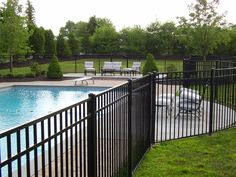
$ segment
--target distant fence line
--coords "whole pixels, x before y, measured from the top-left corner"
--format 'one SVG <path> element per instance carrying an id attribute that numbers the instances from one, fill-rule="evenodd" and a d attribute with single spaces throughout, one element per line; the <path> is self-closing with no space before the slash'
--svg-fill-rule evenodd
<path id="1" fill-rule="evenodd" d="M 112 61 L 116 59 L 123 59 L 127 64 L 129 60 L 137 60 L 142 61 L 140 60 L 145 60 L 146 56 L 144 55 L 113 55 L 103 54 L 105 55 L 97 54 L 83 54 L 79 55 L 74 55 L 66 57 L 58 57 L 60 61 L 75 61 L 75 63 L 77 62 L 81 59 L 108 59 L 106 60 Z M 52 56 L 48 56 L 40 57 L 29 59 L 25 59 L 24 60 L 25 56 L 17 56 L 13 62 L 13 66 L 16 67 L 20 67 L 31 66 L 33 62 L 37 62 L 40 64 L 45 64 L 49 63 Z M 182 60 L 183 57 L 182 56 L 174 55 L 164 55 L 162 56 L 154 56 L 156 60 L 161 59 L 167 60 L 174 59 L 178 59 Z M 9 68 L 10 64 L 11 63 L 5 61 L 10 58 L 7 56 L 1 56 L 0 54 L 0 69 Z"/>

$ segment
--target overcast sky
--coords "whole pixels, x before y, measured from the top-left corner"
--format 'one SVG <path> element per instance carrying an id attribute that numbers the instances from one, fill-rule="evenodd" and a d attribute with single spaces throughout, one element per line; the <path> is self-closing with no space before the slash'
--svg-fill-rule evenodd
<path id="1" fill-rule="evenodd" d="M 171 21 L 177 21 L 176 18 L 178 16 L 186 16 L 188 13 L 188 5 L 196 0 L 31 0 L 32 3 L 35 9 L 36 23 L 38 26 L 42 26 L 46 29 L 52 29 L 55 35 L 57 35 L 59 31 L 60 27 L 65 26 L 65 23 L 69 20 L 76 22 L 81 21 L 88 21 L 89 17 L 95 15 L 96 17 L 107 18 L 111 20 L 115 26 L 117 30 L 130 26 L 139 25 L 145 27 L 152 22 L 157 20 L 162 22 Z M 219 12 L 223 12 L 227 11 L 227 19 L 228 21 L 236 24 L 236 19 L 235 0 L 221 0 Z M 26 4 L 26 0 L 19 0 L 20 4 L 24 5 Z M 4 2 L 7 0 L 0 0 L 0 2 Z"/>

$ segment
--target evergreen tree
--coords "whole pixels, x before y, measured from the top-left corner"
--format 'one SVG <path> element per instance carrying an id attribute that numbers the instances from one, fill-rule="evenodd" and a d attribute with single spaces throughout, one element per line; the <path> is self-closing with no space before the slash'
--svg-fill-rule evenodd
<path id="1" fill-rule="evenodd" d="M 152 54 L 148 53 L 147 55 L 145 64 L 143 68 L 143 75 L 145 75 L 149 73 L 149 72 L 153 72 L 154 71 L 158 72 L 158 69 L 155 63 L 154 58 Z"/>
<path id="2" fill-rule="evenodd" d="M 54 35 L 52 31 L 50 30 L 45 30 L 45 47 L 44 45 L 45 56 L 49 57 L 55 55 L 56 53 L 56 44 L 54 39 Z"/>
<path id="3" fill-rule="evenodd" d="M 49 64 L 47 73 L 47 77 L 51 79 L 60 79 L 64 76 L 63 75 L 60 65 L 58 61 L 58 58 L 54 55 L 51 60 L 50 64 Z"/>
<path id="4" fill-rule="evenodd" d="M 66 57 L 71 55 L 71 51 L 67 40 L 64 39 L 63 35 L 59 35 L 57 38 L 56 47 L 57 51 L 57 55 L 60 57 Z"/>
<path id="5" fill-rule="evenodd" d="M 97 27 L 97 23 L 96 18 L 97 17 L 94 16 L 90 17 L 87 27 L 88 32 L 90 36 L 93 35 L 93 34 L 95 31 Z"/>
<path id="6" fill-rule="evenodd" d="M 43 56 L 44 55 L 45 39 L 44 30 L 41 26 L 41 28 L 35 28 L 33 33 L 30 37 L 30 44 L 33 46 L 31 46 L 35 57 Z"/>
<path id="7" fill-rule="evenodd" d="M 28 31 L 31 32 L 35 29 L 36 26 L 35 21 L 35 10 L 32 4 L 29 0 L 27 0 L 25 14 L 26 12 L 26 20 Z"/>

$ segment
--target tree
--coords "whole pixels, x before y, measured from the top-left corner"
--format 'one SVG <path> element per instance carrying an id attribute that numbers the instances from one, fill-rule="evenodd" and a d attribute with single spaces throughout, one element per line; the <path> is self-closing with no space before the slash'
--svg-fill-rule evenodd
<path id="1" fill-rule="evenodd" d="M 3 3 L 3 7 L 1 9 L 0 31 L 0 49 L 2 53 L 7 53 L 10 57 L 10 72 L 12 72 L 13 66 L 13 56 L 16 55 L 25 55 L 29 49 L 27 43 L 29 36 L 27 29 L 25 27 L 25 18 L 21 15 L 22 13 L 22 8 L 20 4 L 19 6 L 18 0 L 7 0 L 7 2 Z"/>
<path id="2" fill-rule="evenodd" d="M 31 47 L 33 51 L 35 57 L 43 56 L 45 51 L 44 49 L 45 47 L 45 37 L 44 30 L 41 26 L 41 28 L 35 28 L 32 35 L 30 36 L 29 40 L 31 45 L 32 45 Z"/>
<path id="3" fill-rule="evenodd" d="M 66 40 L 62 34 L 60 34 L 57 38 L 56 47 L 57 51 L 57 55 L 60 57 L 66 57 L 71 55 L 71 51 L 67 40 Z"/>
<path id="4" fill-rule="evenodd" d="M 236 25 L 232 26 L 232 27 L 229 34 L 230 36 L 230 40 L 228 46 L 228 54 L 231 55 L 236 56 Z"/>
<path id="5" fill-rule="evenodd" d="M 158 69 L 155 63 L 153 55 L 150 53 L 148 53 L 146 59 L 146 61 L 143 68 L 143 75 L 145 75 L 149 73 L 150 72 L 154 72 L 154 71 L 158 72 Z"/>
<path id="6" fill-rule="evenodd" d="M 54 38 L 55 38 L 53 32 L 50 30 L 45 30 L 44 34 L 45 36 L 45 43 L 44 47 L 45 55 L 48 56 L 52 56 L 56 54 L 56 44 Z"/>
<path id="7" fill-rule="evenodd" d="M 26 19 L 27 27 L 29 32 L 34 30 L 36 28 L 35 19 L 35 10 L 32 4 L 29 0 L 27 0 L 25 14 L 26 12 Z"/>
<path id="8" fill-rule="evenodd" d="M 60 79 L 64 76 L 63 75 L 60 65 L 58 61 L 58 58 L 54 55 L 51 60 L 50 64 L 49 64 L 47 73 L 47 77 L 51 79 Z"/>
<path id="9" fill-rule="evenodd" d="M 87 27 L 87 30 L 90 36 L 92 36 L 96 29 L 97 25 L 96 17 L 95 16 L 91 16 L 93 17 L 90 17 Z"/>
<path id="10" fill-rule="evenodd" d="M 97 28 L 95 32 L 91 38 L 92 44 L 93 44 L 94 52 L 102 54 L 108 54 L 116 52 L 119 46 L 118 41 L 118 34 L 115 30 L 115 28 L 109 25 L 104 25 L 103 27 Z"/>
<path id="11" fill-rule="evenodd" d="M 162 54 L 173 54 L 174 52 L 174 47 L 176 40 L 175 34 L 176 32 L 176 27 L 174 23 L 172 22 L 168 22 L 164 23 L 164 24 L 160 26 L 159 31 L 160 47 L 160 51 L 161 49 Z"/>
<path id="12" fill-rule="evenodd" d="M 79 53 L 80 48 L 79 44 L 79 40 L 75 37 L 74 33 L 70 33 L 68 36 L 68 43 L 71 50 L 71 53 L 74 55 L 78 55 Z"/>
<path id="13" fill-rule="evenodd" d="M 147 52 L 152 53 L 155 55 L 157 55 L 161 53 L 161 49 L 160 46 L 161 48 L 160 33 L 160 28 L 161 24 L 157 21 L 153 23 L 152 23 L 148 26 L 146 30 L 147 32 L 146 44 L 146 48 Z"/>
<path id="14" fill-rule="evenodd" d="M 218 14 L 216 10 L 219 4 L 219 0 L 210 0 L 212 1 L 204 0 L 196 0 L 196 3 L 189 6 L 189 18 L 187 19 L 183 17 L 180 18 L 180 25 L 182 26 L 186 26 L 190 29 L 188 34 L 187 35 L 189 36 L 188 41 L 189 41 L 189 45 L 194 49 L 195 53 L 202 56 L 204 60 L 206 60 L 206 56 L 214 50 L 222 40 L 227 40 L 228 38 L 222 37 L 221 32 L 221 27 L 225 27 L 226 26 L 226 22 L 224 20 L 224 14 Z"/>
<path id="15" fill-rule="evenodd" d="M 133 27 L 135 28 L 126 28 L 122 29 L 120 33 L 121 47 L 121 51 L 130 54 L 143 54 L 145 53 L 146 39 L 146 33 L 141 27 L 137 26 Z"/>

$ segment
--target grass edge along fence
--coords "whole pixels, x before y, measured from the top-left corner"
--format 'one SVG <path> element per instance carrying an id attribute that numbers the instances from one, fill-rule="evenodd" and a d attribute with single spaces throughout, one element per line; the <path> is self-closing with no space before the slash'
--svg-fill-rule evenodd
<path id="1" fill-rule="evenodd" d="M 188 74 L 181 72 L 151 74 L 132 81 L 131 80 L 121 85 L 105 91 L 97 95 L 90 94 L 88 99 L 36 120 L 31 121 L 25 124 L 4 132 L 0 133 L 0 142 L 5 145 L 0 147 L 0 177 L 9 176 L 46 176 L 83 176 L 131 176 L 147 151 L 148 151 L 153 143 L 203 134 L 211 134 L 214 132 L 235 126 L 236 119 L 235 112 L 235 91 L 236 89 L 234 77 L 235 68 L 228 69 L 213 69 L 210 71 L 195 71 Z M 181 94 L 179 92 L 182 87 L 198 90 L 203 99 L 203 112 L 198 118 L 195 110 L 191 115 L 177 116 L 179 110 L 176 103 Z M 164 106 L 164 102 L 167 102 L 167 98 L 162 94 L 173 93 L 175 106 L 173 107 L 170 115 L 168 115 L 169 107 Z M 194 98 L 193 100 L 184 102 L 185 107 L 193 109 L 192 103 L 198 98 Z M 193 91 L 188 95 L 184 98 L 193 97 Z M 156 104 L 161 95 L 161 105 Z M 205 124 L 200 124 L 200 120 Z"/>

